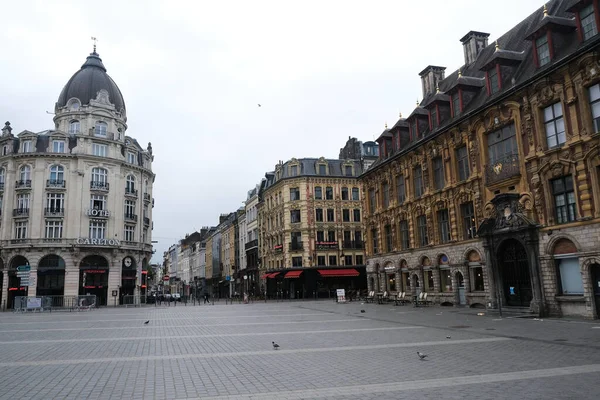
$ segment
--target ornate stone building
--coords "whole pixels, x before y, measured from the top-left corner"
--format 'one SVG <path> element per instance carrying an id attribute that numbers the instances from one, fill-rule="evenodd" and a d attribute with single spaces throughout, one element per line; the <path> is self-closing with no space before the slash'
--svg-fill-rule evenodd
<path id="1" fill-rule="evenodd" d="M 486 33 L 470 31 L 462 40 L 466 64 L 446 77 L 444 67 L 430 66 L 421 72 L 423 99 L 408 118 L 400 120 L 379 136 L 380 158 L 363 176 L 366 215 L 369 288 L 378 291 L 417 293 L 427 292 L 430 300 L 440 304 L 494 307 L 502 306 L 527 309 L 540 315 L 580 315 L 591 318 L 600 315 L 600 89 L 600 12 L 597 1 L 552 0 L 490 45 Z"/>
<path id="2" fill-rule="evenodd" d="M 155 176 L 152 170 L 153 155 L 150 144 L 144 150 L 134 138 L 127 135 L 127 120 L 125 104 L 120 90 L 108 74 L 95 48 L 82 66 L 65 85 L 56 103 L 53 129 L 37 133 L 25 130 L 15 136 L 9 123 L 5 123 L 0 140 L 0 204 L 1 208 L 0 239 L 0 297 L 3 306 L 11 309 L 15 296 L 42 296 L 97 295 L 97 305 L 112 304 L 125 295 L 145 294 L 147 266 L 152 255 L 151 235 L 153 198 L 152 189 Z M 31 268 L 29 286 L 23 285 L 16 273 L 17 267 L 27 266 Z"/>
<path id="3" fill-rule="evenodd" d="M 360 289 L 364 287 L 364 255 L 362 220 L 362 205 L 357 177 L 362 171 L 360 160 L 336 160 L 303 158 L 278 163 L 273 172 L 266 174 L 266 180 L 260 194 L 259 216 L 261 269 L 264 289 L 271 295 L 278 292 L 286 297 L 316 296 L 335 281 L 321 278 L 339 278 L 335 283 L 341 288 Z"/>

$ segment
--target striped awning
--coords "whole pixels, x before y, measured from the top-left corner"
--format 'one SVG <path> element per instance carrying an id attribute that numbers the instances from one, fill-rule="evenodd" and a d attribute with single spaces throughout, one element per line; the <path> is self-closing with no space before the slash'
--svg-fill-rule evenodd
<path id="1" fill-rule="evenodd" d="M 294 270 L 296 271 L 291 271 L 287 272 L 284 278 L 299 278 L 300 276 L 303 272 L 302 270 Z"/>

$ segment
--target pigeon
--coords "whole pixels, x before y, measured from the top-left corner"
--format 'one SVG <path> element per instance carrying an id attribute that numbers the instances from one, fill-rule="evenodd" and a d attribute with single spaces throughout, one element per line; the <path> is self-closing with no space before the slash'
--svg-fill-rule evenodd
<path id="1" fill-rule="evenodd" d="M 258 104 L 258 107 L 261 107 L 261 104 Z"/>
<path id="2" fill-rule="evenodd" d="M 451 336 L 446 336 L 446 339 L 451 339 Z"/>
<path id="3" fill-rule="evenodd" d="M 277 350 L 281 347 L 276 343 L 273 341 L 272 344 L 274 349 Z"/>
<path id="4" fill-rule="evenodd" d="M 148 324 L 149 324 L 150 321 L 148 320 L 143 323 L 147 325 Z"/>
<path id="5" fill-rule="evenodd" d="M 418 351 L 417 350 L 417 354 L 420 359 L 420 360 L 424 360 L 427 357 L 429 357 L 425 354 L 421 353 Z"/>
<path id="6" fill-rule="evenodd" d="M 364 313 L 367 312 L 363 309 L 362 308 L 360 312 L 362 313 Z"/>

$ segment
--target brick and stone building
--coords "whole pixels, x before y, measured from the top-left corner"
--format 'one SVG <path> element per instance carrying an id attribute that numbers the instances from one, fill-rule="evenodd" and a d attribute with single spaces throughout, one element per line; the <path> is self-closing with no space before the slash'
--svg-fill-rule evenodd
<path id="1" fill-rule="evenodd" d="M 423 99 L 406 119 L 401 119 L 378 138 L 380 158 L 361 178 L 364 188 L 367 241 L 369 288 L 378 291 L 405 292 L 409 295 L 427 291 L 429 299 L 440 304 L 528 309 L 539 315 L 578 315 L 592 318 L 600 315 L 600 124 L 600 9 L 597 1 L 552 0 L 489 45 L 487 33 L 471 31 L 462 38 L 465 64 L 447 76 L 444 66 L 429 66 L 421 72 Z"/>

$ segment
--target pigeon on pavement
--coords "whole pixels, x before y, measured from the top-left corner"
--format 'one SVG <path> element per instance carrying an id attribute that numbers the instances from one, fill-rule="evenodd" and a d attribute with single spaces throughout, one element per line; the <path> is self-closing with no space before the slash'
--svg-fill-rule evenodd
<path id="1" fill-rule="evenodd" d="M 148 324 L 149 324 L 150 321 L 148 320 L 143 323 L 147 325 Z"/>
<path id="2" fill-rule="evenodd" d="M 362 313 L 364 313 L 367 312 L 363 309 L 362 308 L 360 312 Z"/>
<path id="3" fill-rule="evenodd" d="M 426 358 L 427 357 L 428 357 L 427 355 L 422 353 L 418 351 L 417 350 L 418 357 L 422 360 Z"/>
<path id="4" fill-rule="evenodd" d="M 273 341 L 272 344 L 274 349 L 277 350 L 281 347 L 276 343 Z"/>
<path id="5" fill-rule="evenodd" d="M 446 339 L 451 339 L 451 336 L 446 336 Z"/>

